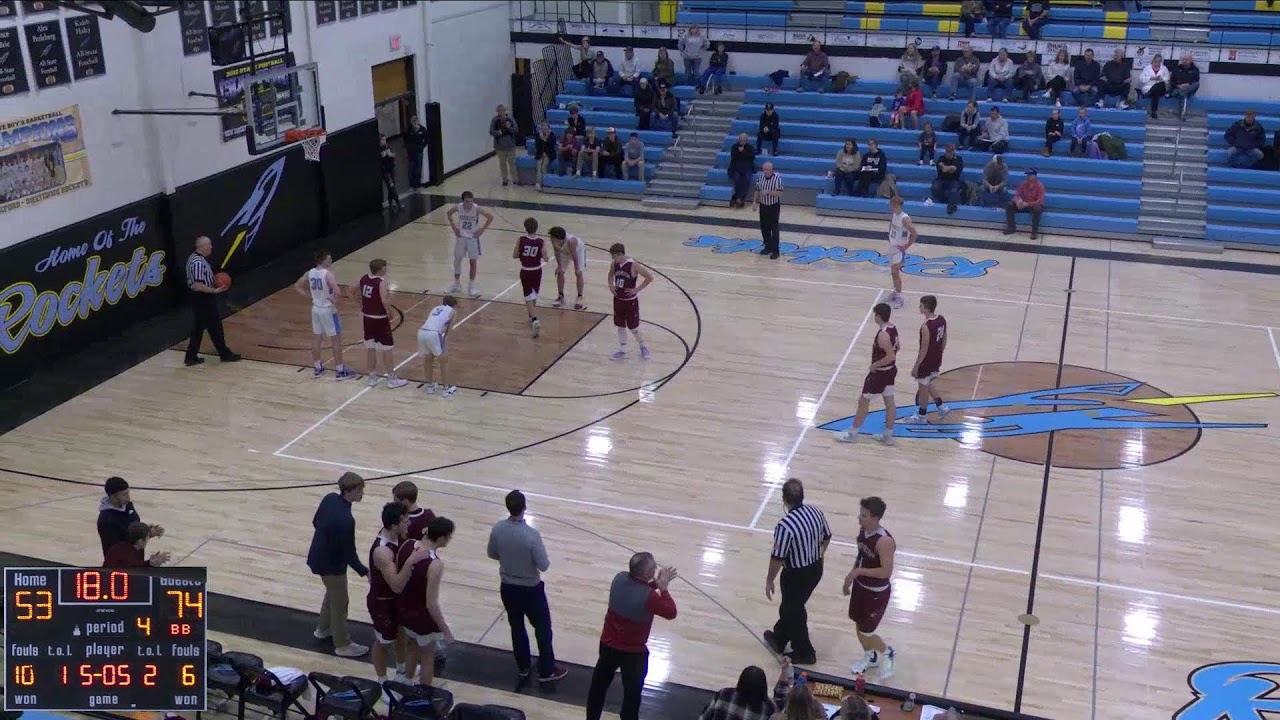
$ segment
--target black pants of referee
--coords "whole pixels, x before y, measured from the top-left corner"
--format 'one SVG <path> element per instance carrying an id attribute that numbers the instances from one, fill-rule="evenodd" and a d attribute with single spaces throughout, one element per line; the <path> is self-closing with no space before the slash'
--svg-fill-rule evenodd
<path id="1" fill-rule="evenodd" d="M 207 293 L 191 292 L 189 298 L 193 314 L 193 322 L 185 359 L 188 364 L 195 363 L 198 359 L 204 333 L 207 331 L 220 357 L 226 359 L 236 355 L 226 346 L 222 323 L 217 303 L 217 296 Z"/>
<path id="2" fill-rule="evenodd" d="M 623 697 L 619 713 L 620 720 L 638 720 L 644 684 L 648 668 L 648 652 L 624 652 L 601 643 L 599 647 L 599 657 L 594 669 L 588 692 L 586 720 L 600 720 L 604 707 L 609 688 L 616 673 L 621 673 Z"/>
<path id="3" fill-rule="evenodd" d="M 779 229 L 781 203 L 770 205 L 760 203 L 759 208 L 759 220 L 763 243 L 761 254 L 773 254 L 779 251 L 780 234 Z"/>
<path id="4" fill-rule="evenodd" d="M 810 639 L 807 624 L 807 602 L 821 580 L 823 573 L 823 562 L 821 561 L 799 568 L 784 568 L 781 572 L 779 585 L 781 598 L 779 606 L 779 618 L 773 629 L 775 649 L 785 649 L 789 642 L 794 656 L 800 658 L 810 658 L 814 656 L 815 651 Z"/>

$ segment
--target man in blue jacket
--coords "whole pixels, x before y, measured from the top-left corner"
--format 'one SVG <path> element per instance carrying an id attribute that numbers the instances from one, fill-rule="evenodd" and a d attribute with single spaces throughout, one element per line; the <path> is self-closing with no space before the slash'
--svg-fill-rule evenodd
<path id="1" fill-rule="evenodd" d="M 1249 109 L 1244 114 L 1244 118 L 1233 123 L 1225 133 L 1224 138 L 1229 146 L 1228 153 L 1228 164 L 1235 168 L 1250 168 L 1264 158 L 1262 148 L 1265 144 L 1266 132 L 1262 125 L 1256 121 L 1256 111 Z"/>
<path id="2" fill-rule="evenodd" d="M 308 568 L 320 577 L 326 590 L 319 614 L 319 623 L 313 635 L 318 639 L 333 639 L 335 655 L 351 658 L 360 657 L 368 652 L 369 647 L 351 642 L 346 625 L 349 600 L 346 568 L 354 569 L 362 578 L 368 575 L 368 570 L 362 562 L 355 545 L 355 522 L 352 512 L 352 503 L 362 501 L 365 482 L 361 476 L 348 471 L 338 480 L 338 492 L 330 493 L 323 498 L 313 518 L 314 532 L 307 558 Z"/>

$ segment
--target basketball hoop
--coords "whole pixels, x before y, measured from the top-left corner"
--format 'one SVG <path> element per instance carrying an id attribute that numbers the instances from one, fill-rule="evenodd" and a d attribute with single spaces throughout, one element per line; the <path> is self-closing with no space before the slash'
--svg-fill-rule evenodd
<path id="1" fill-rule="evenodd" d="M 321 158 L 321 149 L 326 142 L 327 134 L 323 128 L 307 128 L 285 130 L 284 138 L 287 143 L 301 143 L 305 159 L 312 162 L 319 162 Z"/>

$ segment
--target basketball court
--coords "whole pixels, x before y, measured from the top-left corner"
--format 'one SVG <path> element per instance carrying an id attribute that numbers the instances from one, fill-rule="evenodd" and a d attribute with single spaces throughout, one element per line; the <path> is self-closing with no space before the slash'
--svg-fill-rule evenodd
<path id="1" fill-rule="evenodd" d="M 230 343 L 248 362 L 186 369 L 177 350 L 162 353 L 0 438 L 8 551 L 62 562 L 95 564 L 99 549 L 83 533 L 107 474 L 127 477 L 142 515 L 169 530 L 156 545 L 188 564 L 206 565 L 217 592 L 308 611 L 318 608 L 321 588 L 304 566 L 314 505 L 345 469 L 374 478 L 356 510 L 360 539 L 375 533 L 379 508 L 402 475 L 419 483 L 426 506 L 457 521 L 443 605 L 460 641 L 509 648 L 494 566 L 483 549 L 508 489 L 523 489 L 553 559 L 548 581 L 560 659 L 593 665 L 609 582 L 634 550 L 648 550 L 679 569 L 677 621 L 655 623 L 649 679 L 712 688 L 731 685 L 745 663 L 776 667 L 759 635 L 777 616 L 763 589 L 772 528 L 783 510 L 778 487 L 790 475 L 805 480 L 808 500 L 825 511 L 836 535 L 824 580 L 808 607 L 821 671 L 843 676 L 859 651 L 838 586 L 854 560 L 858 498 L 879 494 L 889 505 L 884 522 L 900 544 L 892 603 L 880 632 L 899 652 L 892 686 L 1009 710 L 1056 718 L 1169 717 L 1191 699 L 1187 674 L 1207 663 L 1270 659 L 1280 627 L 1269 547 L 1280 541 L 1269 502 L 1280 410 L 1275 323 L 1280 307 L 1273 258 L 1232 252 L 1217 261 L 1258 264 L 1245 270 L 1193 268 L 1120 242 L 1047 237 L 1042 248 L 971 230 L 960 241 L 926 225 L 917 263 L 905 274 L 907 305 L 892 317 L 902 332 L 898 403 L 910 404 L 921 293 L 935 293 L 951 330 L 940 388 L 955 411 L 944 423 L 899 430 L 896 447 L 834 442 L 853 414 L 876 328 L 869 309 L 887 296 L 881 223 L 816 217 L 801 209 L 786 209 L 783 240 L 803 247 L 775 262 L 760 256 L 750 214 L 705 208 L 696 215 L 651 213 L 629 203 L 557 200 L 495 186 L 488 162 L 448 182 L 444 194 L 472 188 L 498 219 L 482 239 L 478 300 L 461 300 L 450 346 L 459 394 L 444 400 L 415 384 L 396 390 L 311 377 L 306 302 L 288 287 L 239 312 L 226 323 Z M 398 321 L 396 358 L 406 378 L 421 379 L 414 334 L 451 280 L 452 238 L 441 207 L 334 263 L 342 285 L 353 286 L 374 257 L 388 260 Z M 531 339 L 510 249 L 527 215 L 545 229 L 560 224 L 589 242 L 585 312 L 542 308 L 543 336 Z M 606 289 L 607 247 L 616 241 L 658 276 L 639 299 L 652 360 L 609 361 L 617 342 Z M 355 299 L 342 306 L 349 364 L 364 369 Z M 581 710 L 549 702 L 530 717 L 575 717 Z M 352 618 L 365 620 L 362 581 L 352 577 Z M 554 298 L 554 275 L 547 269 L 541 306 Z"/>

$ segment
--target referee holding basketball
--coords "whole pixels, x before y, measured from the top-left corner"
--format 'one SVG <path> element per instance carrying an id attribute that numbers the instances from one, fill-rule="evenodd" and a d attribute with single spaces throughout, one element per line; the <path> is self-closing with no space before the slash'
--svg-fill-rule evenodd
<path id="1" fill-rule="evenodd" d="M 235 362 L 241 359 L 240 355 L 231 351 L 226 345 L 216 296 L 226 291 L 227 287 L 217 287 L 208 257 L 212 250 L 212 242 L 208 236 L 202 236 L 196 240 L 195 249 L 186 262 L 186 283 L 190 293 L 190 302 L 193 314 L 193 323 L 190 338 L 185 357 L 185 365 L 194 366 L 204 362 L 199 353 L 204 333 L 208 332 L 222 361 Z"/>
<path id="2" fill-rule="evenodd" d="M 804 488 L 800 480 L 791 477 L 782 485 L 782 497 L 786 512 L 776 526 L 766 584 L 766 598 L 773 599 L 776 578 L 781 573 L 780 583 L 781 595 L 778 620 L 773 629 L 764 632 L 764 640 L 776 653 L 783 654 L 788 644 L 793 648 L 787 655 L 795 665 L 808 665 L 816 662 L 816 652 L 809 638 L 806 604 L 822 578 L 824 554 L 832 537 L 823 512 L 804 502 Z"/>
<path id="3" fill-rule="evenodd" d="M 753 205 L 758 205 L 760 229 L 763 241 L 763 248 L 758 252 L 763 255 L 768 254 L 771 259 L 777 259 L 779 255 L 780 236 L 779 227 L 783 185 L 781 175 L 774 173 L 772 162 L 765 162 L 762 167 L 762 172 L 756 183 Z"/>

